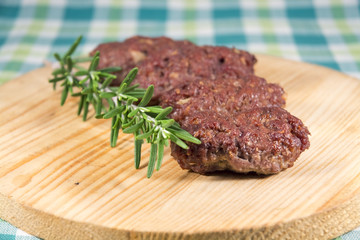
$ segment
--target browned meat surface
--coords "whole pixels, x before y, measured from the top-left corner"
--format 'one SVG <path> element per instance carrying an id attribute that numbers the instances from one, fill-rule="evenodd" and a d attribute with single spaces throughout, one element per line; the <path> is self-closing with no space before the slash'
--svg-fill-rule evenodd
<path id="1" fill-rule="evenodd" d="M 253 66 L 256 61 L 254 56 L 244 51 L 222 47 L 213 47 L 211 46 L 199 47 L 188 41 L 174 41 L 168 38 L 163 37 L 157 38 L 133 37 L 121 43 L 108 43 L 99 45 L 94 51 L 100 51 L 101 58 L 100 59 L 99 68 L 110 66 L 120 66 L 124 69 L 120 75 L 119 82 L 114 82 L 114 85 L 118 85 L 128 72 L 135 66 L 139 66 L 139 74 L 136 81 L 141 87 L 145 88 L 152 83 L 155 87 L 154 97 L 156 99 L 166 91 L 170 91 L 180 84 L 187 82 L 195 82 L 204 79 L 215 81 L 220 79 L 239 78 L 253 72 Z"/>
<path id="2" fill-rule="evenodd" d="M 162 106 L 172 106 L 174 110 L 171 116 L 173 118 L 177 121 L 181 121 L 186 116 L 190 116 L 193 112 L 202 111 L 210 111 L 225 114 L 230 113 L 235 116 L 241 112 L 252 109 L 255 107 L 270 106 L 285 106 L 285 100 L 283 97 L 284 91 L 279 85 L 266 83 L 265 79 L 253 75 L 249 75 L 242 78 L 234 79 L 233 80 L 225 78 L 214 81 L 208 81 L 204 79 L 198 82 L 187 82 L 179 85 L 172 91 L 160 96 L 160 102 Z"/>
<path id="3" fill-rule="evenodd" d="M 237 172 L 247 172 L 254 171 L 258 173 L 268 174 L 275 173 L 292 166 L 302 151 L 309 147 L 308 132 L 299 119 L 293 116 L 285 110 L 279 107 L 255 107 L 249 110 L 236 114 L 221 112 L 207 111 L 205 110 L 192 112 L 190 115 L 178 120 L 184 128 L 202 141 L 202 145 L 191 144 L 189 149 L 185 150 L 174 144 L 171 145 L 172 154 L 182 168 L 191 169 L 196 172 L 203 173 L 212 171 L 229 169 Z"/>
<path id="4" fill-rule="evenodd" d="M 292 166 L 303 150 L 309 148 L 308 131 L 301 121 L 282 108 L 285 104 L 284 91 L 279 85 L 268 83 L 263 79 L 254 75 L 253 65 L 257 62 L 255 57 L 244 51 L 222 47 L 205 46 L 199 47 L 188 41 L 176 41 L 163 37 L 157 38 L 133 37 L 121 43 L 109 43 L 99 45 L 92 53 L 99 50 L 101 57 L 99 68 L 114 66 L 120 66 L 124 68 L 123 72 L 119 74 L 121 80 L 132 67 L 139 66 L 139 73 L 135 82 L 145 88 L 152 83 L 155 87 L 154 101 L 162 106 L 171 106 L 175 109 L 171 115 L 183 128 L 202 141 L 200 145 L 188 143 L 190 147 L 187 151 L 171 143 L 172 155 L 184 169 L 189 169 L 201 173 L 227 169 L 238 172 L 255 172 L 265 174 L 273 174 Z"/>

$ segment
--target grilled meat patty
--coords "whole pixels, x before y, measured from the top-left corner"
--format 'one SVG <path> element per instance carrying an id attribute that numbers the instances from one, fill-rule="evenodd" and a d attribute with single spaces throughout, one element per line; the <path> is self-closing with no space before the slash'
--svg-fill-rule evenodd
<path id="1" fill-rule="evenodd" d="M 151 84 L 155 87 L 153 102 L 164 107 L 172 106 L 174 109 L 170 116 L 178 122 L 182 128 L 201 140 L 201 145 L 188 143 L 189 149 L 185 150 L 172 143 L 171 152 L 182 168 L 201 173 L 227 169 L 237 172 L 255 172 L 263 174 L 277 173 L 293 165 L 295 161 L 303 151 L 309 147 L 308 130 L 301 121 L 282 108 L 285 104 L 284 91 L 278 84 L 267 83 L 265 79 L 255 76 L 253 67 L 256 62 L 255 57 L 247 52 L 233 48 L 206 46 L 198 46 L 188 41 L 177 41 L 164 37 L 155 38 L 139 37 L 133 37 L 121 42 L 107 43 L 99 45 L 91 54 L 100 51 L 100 61 L 99 68 L 114 66 L 121 66 L 124 70 L 119 74 L 119 80 L 112 84 L 117 85 L 134 66 L 139 66 L 139 73 L 134 82 L 145 88 Z"/>
<path id="2" fill-rule="evenodd" d="M 101 44 L 92 52 L 100 51 L 101 58 L 100 59 L 99 68 L 110 66 L 120 66 L 124 69 L 119 75 L 118 80 L 113 82 L 113 85 L 119 85 L 122 80 L 131 69 L 137 66 L 139 67 L 139 72 L 136 81 L 141 87 L 145 88 L 151 84 L 155 85 L 154 99 L 156 100 L 166 92 L 171 91 L 177 86 L 187 82 L 196 82 L 205 79 L 216 81 L 223 78 L 229 79 L 230 78 L 237 79 L 248 74 L 253 73 L 253 66 L 256 61 L 254 56 L 244 51 L 222 47 L 213 47 L 211 46 L 199 47 L 188 41 L 174 41 L 168 38 L 163 37 L 157 38 L 134 37 L 128 39 L 123 42 L 117 42 Z"/>

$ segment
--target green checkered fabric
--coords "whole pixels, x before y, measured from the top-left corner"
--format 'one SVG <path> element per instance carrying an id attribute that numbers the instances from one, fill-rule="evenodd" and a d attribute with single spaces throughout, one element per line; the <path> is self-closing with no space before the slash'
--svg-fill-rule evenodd
<path id="1" fill-rule="evenodd" d="M 187 39 L 199 44 L 234 46 L 255 53 L 263 53 L 290 59 L 312 63 L 328 67 L 345 73 L 360 79 L 360 3 L 356 0 L 307 0 L 297 1 L 275 0 L 269 1 L 227 0 L 90 0 L 0 0 L 0 84 L 24 73 L 42 66 L 45 60 L 53 60 L 52 53 L 57 52 L 64 52 L 80 34 L 85 36 L 77 54 L 85 54 L 101 42 L 121 40 L 134 35 L 159 36 L 164 35 L 177 39 Z M 0 239 L 25 239 L 23 233 L 5 222 L 0 222 Z M 339 238 L 341 239 L 360 239 L 360 230 L 355 230 Z"/>
<path id="2" fill-rule="evenodd" d="M 204 44 L 234 46 L 257 53 L 263 53 L 326 66 L 360 78 L 360 23 L 359 4 L 357 0 L 331 0 L 274 1 L 190 0 L 158 0 L 154 1 L 138 0 L 95 0 L 89 1 L 72 0 L 0 0 L 0 82 L 4 82 L 42 65 L 45 59 L 51 59 L 54 51 L 64 51 L 80 33 L 85 37 L 80 52 L 86 53 L 99 43 L 106 41 L 121 40 L 137 34 L 152 36 L 164 35 L 178 39 L 188 39 L 199 44 Z"/>
<path id="3" fill-rule="evenodd" d="M 6 222 L 0 219 L 0 240 L 37 240 L 40 239 L 35 237 L 31 235 L 30 235 Z"/>

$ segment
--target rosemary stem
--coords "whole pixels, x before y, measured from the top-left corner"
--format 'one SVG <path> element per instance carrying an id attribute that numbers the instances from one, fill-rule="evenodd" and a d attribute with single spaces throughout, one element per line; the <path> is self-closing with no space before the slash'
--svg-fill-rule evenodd
<path id="1" fill-rule="evenodd" d="M 154 86 L 150 85 L 146 90 L 139 88 L 139 84 L 131 85 L 138 72 L 138 68 L 133 68 L 122 81 L 119 87 L 113 87 L 109 86 L 113 80 L 118 77 L 112 73 L 122 70 L 118 67 L 111 67 L 100 69 L 98 67 L 100 60 L 98 51 L 93 57 L 85 58 L 71 58 L 82 37 L 79 37 L 74 43 L 63 57 L 56 53 L 54 55 L 59 64 L 52 64 L 55 69 L 52 73 L 53 78 L 48 81 L 55 86 L 58 82 L 63 88 L 61 99 L 61 106 L 65 103 L 68 95 L 80 98 L 77 114 L 83 113 L 83 121 L 87 120 L 89 105 L 93 105 L 96 113 L 96 118 L 112 118 L 110 141 L 111 147 L 115 147 L 118 137 L 119 130 L 122 129 L 123 133 L 133 134 L 135 139 L 135 167 L 139 169 L 141 156 L 141 149 L 144 139 L 151 144 L 151 152 L 148 167 L 147 177 L 152 176 L 155 166 L 158 171 L 162 162 L 164 151 L 164 146 L 168 146 L 168 140 L 187 150 L 188 146 L 182 140 L 200 145 L 200 140 L 194 137 L 186 131 L 180 128 L 180 125 L 166 116 L 172 111 L 172 107 L 164 108 L 157 106 L 148 106 L 154 93 Z M 91 61 L 89 68 L 85 68 L 78 64 L 87 61 Z M 73 87 L 79 88 L 82 91 L 75 93 L 73 92 Z M 108 105 L 108 107 L 104 106 L 104 100 Z"/>

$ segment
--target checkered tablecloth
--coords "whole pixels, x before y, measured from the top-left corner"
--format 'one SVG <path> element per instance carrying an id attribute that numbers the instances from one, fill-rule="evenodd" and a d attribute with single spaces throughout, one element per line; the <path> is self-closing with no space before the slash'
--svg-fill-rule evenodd
<path id="1" fill-rule="evenodd" d="M 157 36 L 164 35 L 177 39 L 187 39 L 199 44 L 234 46 L 255 53 L 263 53 L 290 59 L 322 65 L 345 73 L 360 79 L 360 3 L 356 0 L 311 0 L 295 1 L 275 0 L 271 1 L 229 0 L 155 0 L 149 1 L 141 0 L 0 0 L 0 84 L 10 80 L 26 72 L 42 66 L 45 60 L 53 60 L 52 56 L 53 52 L 64 52 L 79 34 L 84 36 L 83 43 L 77 52 L 84 55 L 101 42 L 119 40 L 135 35 Z M 0 239 L 36 239 L 5 222 L 0 220 Z M 340 239 L 360 239 L 360 228 L 338 238 Z"/>

